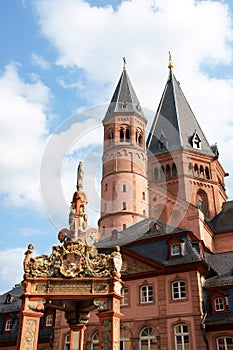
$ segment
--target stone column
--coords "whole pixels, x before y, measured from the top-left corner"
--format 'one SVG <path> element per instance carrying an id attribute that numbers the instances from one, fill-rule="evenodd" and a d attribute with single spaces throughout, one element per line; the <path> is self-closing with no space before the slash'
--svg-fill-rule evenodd
<path id="1" fill-rule="evenodd" d="M 71 324 L 69 325 L 71 330 L 70 335 L 70 350 L 83 350 L 84 348 L 84 333 L 86 329 L 86 326 L 83 324 L 74 324 L 76 325 Z"/>
<path id="2" fill-rule="evenodd" d="M 111 301 L 111 306 L 109 310 L 107 311 L 101 311 L 98 313 L 99 319 L 99 350 L 120 350 L 120 317 L 121 319 L 122 315 L 120 312 L 120 299 L 118 298 L 113 297 Z"/>
<path id="3" fill-rule="evenodd" d="M 20 318 L 18 335 L 17 344 L 17 350 L 37 350 L 38 338 L 39 330 L 40 318 L 43 314 L 43 313 L 35 311 L 27 311 L 23 310 L 25 311 L 20 312 L 19 317 Z"/>

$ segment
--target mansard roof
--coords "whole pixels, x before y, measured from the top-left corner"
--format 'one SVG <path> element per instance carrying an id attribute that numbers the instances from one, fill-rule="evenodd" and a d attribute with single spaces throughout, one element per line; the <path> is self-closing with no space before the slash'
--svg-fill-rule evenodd
<path id="1" fill-rule="evenodd" d="M 161 99 L 147 140 L 147 146 L 149 155 L 152 154 L 165 153 L 163 152 L 183 149 L 213 156 L 215 155 L 198 123 L 198 122 L 181 88 L 180 84 L 177 80 L 172 70 L 172 67 L 170 67 L 168 79 Z M 160 147 L 162 142 L 165 147 Z M 167 141 L 164 143 L 164 138 Z"/>
<path id="2" fill-rule="evenodd" d="M 96 244 L 96 247 L 105 250 L 111 249 L 116 246 L 121 246 L 124 248 L 124 252 L 129 251 L 146 259 L 146 258 L 161 264 L 165 267 L 175 266 L 203 261 L 202 252 L 199 245 L 200 241 L 193 239 L 191 232 L 184 229 L 176 228 L 170 225 L 168 225 L 154 218 L 148 218 L 120 232 L 113 232 L 113 237 L 101 241 Z M 180 241 L 182 248 L 182 255 L 180 256 L 169 258 L 169 240 L 175 237 Z M 187 233 L 189 232 L 191 236 Z"/>
<path id="3" fill-rule="evenodd" d="M 143 112 L 138 99 L 135 92 L 126 70 L 125 65 L 124 68 L 116 88 L 108 108 L 104 119 L 105 120 L 111 115 L 116 112 L 121 113 L 136 113 L 139 115 L 144 118 Z"/>
<path id="4" fill-rule="evenodd" d="M 168 225 L 155 218 L 151 217 L 151 218 L 143 220 L 131 226 L 120 232 L 113 232 L 112 236 L 104 240 L 99 241 L 96 245 L 97 248 L 111 248 L 117 246 L 122 246 L 138 240 L 142 240 L 150 238 L 156 236 L 156 237 L 166 235 L 173 233 L 187 231 L 182 229 L 176 228 L 170 225 Z M 154 227 L 156 229 L 153 229 L 153 225 Z"/>
<path id="5" fill-rule="evenodd" d="M 221 212 L 218 214 L 211 220 L 207 222 L 215 234 L 229 232 L 233 232 L 233 201 L 229 201 L 223 203 Z"/>

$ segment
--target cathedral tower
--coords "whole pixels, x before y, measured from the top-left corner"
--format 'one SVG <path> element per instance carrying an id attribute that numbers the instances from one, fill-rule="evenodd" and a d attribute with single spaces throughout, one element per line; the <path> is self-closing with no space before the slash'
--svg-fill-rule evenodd
<path id="1" fill-rule="evenodd" d="M 169 69 L 169 76 L 154 120 L 147 140 L 148 154 L 148 174 L 150 193 L 149 198 L 150 212 L 150 216 L 160 217 L 162 221 L 174 224 L 175 217 L 180 215 L 179 211 L 174 212 L 174 203 L 179 200 L 188 203 L 194 208 L 199 208 L 203 213 L 206 218 L 211 218 L 217 214 L 221 209 L 222 203 L 227 199 L 224 183 L 224 177 L 226 175 L 218 159 L 218 153 L 217 146 L 210 146 L 191 109 L 173 72 L 173 66 L 170 58 L 168 67 Z M 175 220 L 177 225 L 179 221 Z"/>
<path id="2" fill-rule="evenodd" d="M 102 172 L 101 195 L 101 216 L 99 222 L 99 227 L 102 237 L 105 238 L 111 235 L 113 230 L 120 231 L 134 224 L 148 216 L 147 199 L 147 175 L 146 132 L 146 120 L 126 70 L 125 59 L 122 73 L 105 116 L 103 121 L 104 129 L 103 165 Z"/>

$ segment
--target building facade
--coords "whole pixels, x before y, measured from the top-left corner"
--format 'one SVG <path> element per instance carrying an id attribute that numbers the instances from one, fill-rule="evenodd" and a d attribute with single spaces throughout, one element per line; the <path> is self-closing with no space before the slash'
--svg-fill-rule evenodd
<path id="1" fill-rule="evenodd" d="M 116 246 L 120 246 L 123 262 L 121 274 L 124 285 L 122 290 L 121 311 L 123 315 L 121 322 L 121 350 L 233 350 L 233 276 L 232 272 L 233 250 L 233 201 L 227 201 L 224 179 L 227 175 L 219 161 L 219 153 L 216 145 L 210 146 L 173 72 L 173 66 L 170 59 L 168 67 L 168 78 L 146 142 L 146 120 L 124 64 L 122 73 L 103 121 L 104 133 L 103 162 L 103 171 L 101 187 L 101 213 L 99 221 L 99 229 L 102 238 L 96 245 L 100 253 L 108 253 Z M 47 310 L 41 324 L 39 349 L 69 350 L 69 328 L 62 312 Z M 15 349 L 14 339 L 17 326 L 17 313 L 20 308 L 20 290 L 14 290 L 2 296 L 0 307 L 0 316 L 2 329 L 0 337 L 0 349 Z M 98 319 L 95 312 L 91 312 L 85 336 L 84 350 L 102 349 L 98 335 Z M 46 327 L 48 315 L 50 320 L 50 326 Z"/>

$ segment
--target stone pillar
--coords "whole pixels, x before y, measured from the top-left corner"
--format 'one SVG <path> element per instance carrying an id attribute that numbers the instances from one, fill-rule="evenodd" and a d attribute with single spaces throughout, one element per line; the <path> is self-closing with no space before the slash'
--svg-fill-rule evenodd
<path id="1" fill-rule="evenodd" d="M 99 319 L 99 350 L 120 350 L 120 317 L 121 319 L 122 315 L 120 312 L 120 299 L 118 298 L 113 297 L 111 301 L 111 306 L 109 310 L 105 311 L 101 311 L 98 313 Z"/>
<path id="2" fill-rule="evenodd" d="M 43 314 L 43 313 L 35 311 L 22 311 L 19 315 L 20 320 L 19 327 L 17 343 L 17 350 L 37 350 L 38 338 L 39 330 L 40 318 Z"/>
<path id="3" fill-rule="evenodd" d="M 71 324 L 69 325 L 71 330 L 70 335 L 70 350 L 83 350 L 84 348 L 84 333 L 86 329 L 86 326 L 83 324 L 74 324 L 76 325 Z"/>

